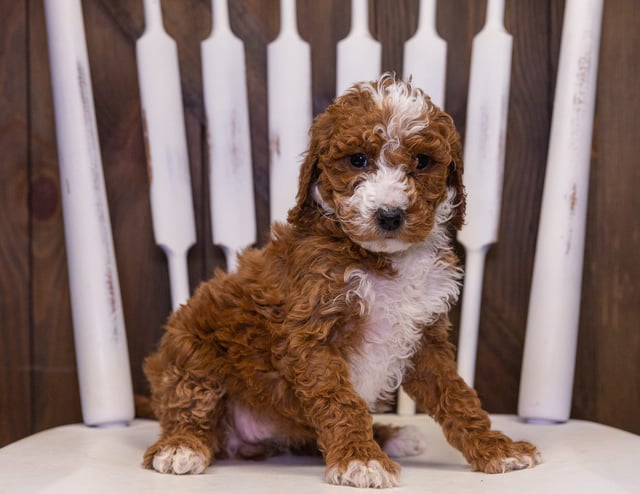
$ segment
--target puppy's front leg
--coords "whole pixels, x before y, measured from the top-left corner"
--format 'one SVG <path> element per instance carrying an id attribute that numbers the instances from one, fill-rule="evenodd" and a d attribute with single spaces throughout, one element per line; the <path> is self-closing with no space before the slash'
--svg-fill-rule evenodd
<path id="1" fill-rule="evenodd" d="M 514 441 L 500 432 L 492 430 L 489 416 L 482 408 L 476 392 L 466 384 L 456 371 L 454 348 L 447 338 L 448 320 L 444 317 L 439 323 L 425 331 L 420 349 L 414 357 L 414 365 L 405 378 L 403 385 L 408 394 L 440 424 L 448 442 L 461 451 L 474 470 L 490 473 L 499 473 L 531 467 L 541 462 L 540 454 L 534 445 L 523 441 Z"/>
<path id="2" fill-rule="evenodd" d="M 325 458 L 326 464 L 325 476 L 328 483 L 365 488 L 369 487 L 384 488 L 396 486 L 400 466 L 389 459 L 374 440 L 372 419 L 365 402 L 356 392 L 349 379 L 349 368 L 344 359 L 328 346 L 318 345 L 311 349 L 308 340 L 304 345 L 304 353 L 289 351 L 280 361 L 282 371 L 294 388 L 295 395 L 302 405 L 304 415 L 318 435 L 318 444 Z M 296 344 L 291 346 L 300 349 Z"/>

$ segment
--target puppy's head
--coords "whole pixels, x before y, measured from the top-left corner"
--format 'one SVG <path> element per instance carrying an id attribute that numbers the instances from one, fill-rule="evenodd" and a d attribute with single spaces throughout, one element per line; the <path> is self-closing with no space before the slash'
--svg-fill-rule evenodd
<path id="1" fill-rule="evenodd" d="M 450 116 L 436 107 L 422 91 L 385 74 L 377 81 L 356 84 L 335 100 L 329 108 L 315 119 L 310 132 L 310 144 L 301 170 L 297 204 L 289 213 L 289 221 L 294 224 L 302 221 L 310 209 L 320 209 L 329 220 L 338 222 L 346 235 L 354 242 L 372 252 L 390 253 L 402 251 L 414 244 L 426 240 L 435 226 L 449 223 L 458 229 L 463 225 L 465 197 L 462 181 L 463 164 L 459 137 Z"/>

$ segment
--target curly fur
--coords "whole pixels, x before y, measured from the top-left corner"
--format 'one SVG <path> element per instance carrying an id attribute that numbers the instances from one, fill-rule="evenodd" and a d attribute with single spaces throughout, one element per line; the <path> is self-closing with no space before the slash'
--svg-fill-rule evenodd
<path id="1" fill-rule="evenodd" d="M 248 249 L 238 259 L 238 271 L 228 274 L 220 271 L 198 288 L 192 298 L 169 318 L 159 349 L 145 360 L 145 372 L 152 388 L 151 404 L 163 430 L 160 439 L 145 452 L 144 466 L 164 472 L 199 473 L 217 457 L 259 458 L 285 451 L 320 451 L 325 458 L 327 482 L 364 487 L 390 487 L 398 483 L 399 466 L 383 452 L 409 454 L 420 450 L 423 444 L 409 432 L 373 424 L 370 412 L 384 408 L 400 385 L 441 424 L 447 440 L 462 452 L 474 469 L 492 473 L 531 466 L 540 460 L 536 448 L 528 443 L 515 442 L 491 428 L 475 392 L 456 374 L 453 346 L 448 340 L 448 310 L 458 297 L 461 270 L 451 246 L 450 233 L 462 225 L 465 205 L 460 140 L 450 117 L 434 105 L 422 91 L 386 75 L 379 80 L 355 85 L 313 121 L 308 151 L 301 169 L 299 192 L 286 224 L 274 224 L 271 241 L 262 249 Z M 395 227 L 384 226 L 377 217 L 380 211 L 401 211 Z M 353 155 L 367 158 L 354 166 Z"/>

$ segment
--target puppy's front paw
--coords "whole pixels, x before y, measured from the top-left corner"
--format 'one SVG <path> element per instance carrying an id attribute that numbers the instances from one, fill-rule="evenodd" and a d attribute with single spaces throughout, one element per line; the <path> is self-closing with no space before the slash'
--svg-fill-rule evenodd
<path id="1" fill-rule="evenodd" d="M 338 465 L 328 469 L 326 475 L 326 480 L 331 484 L 364 488 L 390 488 L 398 485 L 398 480 L 399 466 L 393 462 L 389 461 L 386 469 L 379 461 L 375 460 L 364 461 L 358 460 L 352 460 L 342 467 Z"/>
<path id="2" fill-rule="evenodd" d="M 184 446 L 172 447 L 166 446 L 154 455 L 152 465 L 155 470 L 162 473 L 172 473 L 180 475 L 189 473 L 196 474 L 201 474 L 206 468 L 205 458 L 189 448 Z"/>
<path id="3" fill-rule="evenodd" d="M 481 451 L 481 457 L 471 462 L 473 469 L 487 473 L 505 473 L 511 471 L 524 469 L 533 467 L 541 463 L 541 455 L 535 446 L 527 442 L 522 441 L 516 442 L 506 439 L 506 441 L 497 441 L 492 444 L 485 444 Z"/>
<path id="4" fill-rule="evenodd" d="M 207 468 L 209 461 L 204 454 L 184 445 L 176 445 L 169 443 L 163 444 L 157 444 L 149 448 L 145 454 L 144 465 L 148 468 L 152 468 L 161 473 L 171 473 L 180 475 L 185 474 L 200 474 Z"/>

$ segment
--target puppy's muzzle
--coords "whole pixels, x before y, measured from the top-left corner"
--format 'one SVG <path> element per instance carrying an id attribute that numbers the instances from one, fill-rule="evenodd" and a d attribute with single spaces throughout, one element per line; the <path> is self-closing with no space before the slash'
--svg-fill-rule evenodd
<path id="1" fill-rule="evenodd" d="M 400 208 L 394 207 L 392 208 L 381 208 L 376 211 L 375 216 L 375 220 L 378 227 L 385 231 L 390 232 L 397 230 L 401 227 L 404 221 L 404 211 Z"/>

